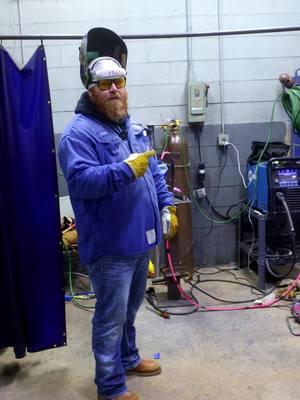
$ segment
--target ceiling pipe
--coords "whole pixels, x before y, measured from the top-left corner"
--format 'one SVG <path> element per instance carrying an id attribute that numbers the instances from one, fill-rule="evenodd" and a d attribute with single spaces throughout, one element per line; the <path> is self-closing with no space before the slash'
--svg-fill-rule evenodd
<path id="1" fill-rule="evenodd" d="M 223 36 L 241 35 L 248 34 L 263 34 L 281 32 L 287 32 L 300 31 L 300 26 L 293 26 L 289 27 L 284 27 L 262 28 L 254 29 L 232 30 L 222 31 L 200 32 L 170 33 L 172 34 L 150 34 L 128 35 L 120 35 L 123 39 L 127 40 L 136 39 L 145 39 L 184 38 L 202 37 Z M 81 40 L 83 35 L 77 34 L 59 34 L 55 35 L 47 34 L 43 35 L 35 34 L 31 35 L 26 34 L 22 35 L 0 35 L 0 40 Z"/>

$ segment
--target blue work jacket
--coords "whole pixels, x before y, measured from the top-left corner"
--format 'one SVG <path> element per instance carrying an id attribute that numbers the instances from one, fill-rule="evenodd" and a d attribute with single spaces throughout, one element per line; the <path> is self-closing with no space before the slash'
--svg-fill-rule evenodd
<path id="1" fill-rule="evenodd" d="M 143 253 L 160 242 L 162 237 L 160 211 L 164 206 L 173 204 L 173 195 L 167 189 L 165 179 L 158 166 L 156 157 L 150 157 L 149 167 L 143 177 L 135 179 L 132 170 L 124 161 L 132 153 L 140 153 L 150 149 L 150 143 L 142 125 L 132 123 L 129 116 L 125 122 L 125 128 L 128 134 L 128 140 L 122 140 L 117 133 L 118 124 L 104 122 L 91 116 L 78 113 L 68 124 L 62 136 L 59 147 L 59 158 L 61 166 L 68 184 L 69 193 L 75 216 L 76 227 L 78 232 L 78 246 L 81 263 L 85 265 L 91 262 L 100 256 L 133 256 Z"/>

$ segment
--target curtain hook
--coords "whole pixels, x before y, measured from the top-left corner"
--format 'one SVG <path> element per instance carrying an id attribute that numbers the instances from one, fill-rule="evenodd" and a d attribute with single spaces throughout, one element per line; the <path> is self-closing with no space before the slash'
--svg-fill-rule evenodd
<path id="1" fill-rule="evenodd" d="M 44 47 L 43 40 L 41 37 L 40 41 L 41 39 L 41 46 Z"/>

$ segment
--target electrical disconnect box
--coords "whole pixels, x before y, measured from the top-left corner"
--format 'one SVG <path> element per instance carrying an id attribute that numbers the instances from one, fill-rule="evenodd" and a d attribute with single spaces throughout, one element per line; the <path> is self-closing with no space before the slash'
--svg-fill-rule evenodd
<path id="1" fill-rule="evenodd" d="M 195 123 L 204 122 L 206 118 L 207 94 L 208 86 L 205 82 L 201 81 L 193 80 L 188 82 L 188 108 L 187 112 L 188 116 L 187 117 L 189 123 Z"/>

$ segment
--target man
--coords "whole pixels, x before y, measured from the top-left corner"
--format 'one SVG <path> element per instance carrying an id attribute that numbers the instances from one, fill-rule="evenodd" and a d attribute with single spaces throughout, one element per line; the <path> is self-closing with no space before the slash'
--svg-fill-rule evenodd
<path id="1" fill-rule="evenodd" d="M 125 377 L 127 373 L 149 376 L 159 374 L 162 369 L 157 361 L 142 359 L 136 346 L 135 317 L 144 297 L 149 259 L 149 250 L 160 242 L 162 234 L 161 217 L 164 227 L 164 238 L 171 238 L 176 233 L 177 221 L 172 193 L 168 192 L 164 178 L 158 166 L 154 151 L 150 149 L 150 143 L 143 127 L 133 122 L 128 114 L 126 83 L 126 71 L 116 59 L 108 56 L 100 56 L 88 63 L 81 63 L 81 77 L 87 91 L 83 93 L 77 105 L 74 117 L 65 129 L 59 146 L 59 159 L 67 181 L 78 232 L 78 245 L 81 263 L 86 266 L 97 299 L 93 320 L 92 343 L 96 364 L 95 382 L 97 386 L 99 399 L 124 400 L 138 400 L 139 396 L 127 390 Z M 85 58 L 81 53 L 81 61 Z"/>

